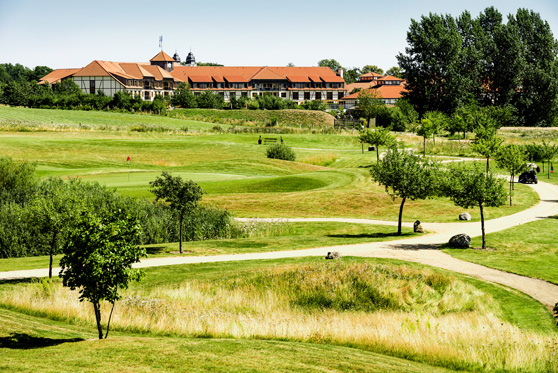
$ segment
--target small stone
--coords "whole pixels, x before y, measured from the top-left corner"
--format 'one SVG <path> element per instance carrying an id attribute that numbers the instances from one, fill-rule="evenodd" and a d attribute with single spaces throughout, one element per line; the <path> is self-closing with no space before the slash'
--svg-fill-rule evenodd
<path id="1" fill-rule="evenodd" d="M 471 219 L 471 215 L 467 212 L 463 213 L 462 212 L 459 216 L 459 220 L 462 221 L 470 221 Z"/>
<path id="2" fill-rule="evenodd" d="M 424 230 L 421 224 L 420 220 L 416 220 L 414 224 L 414 232 L 417 233 L 424 233 Z"/>
<path id="3" fill-rule="evenodd" d="M 341 258 L 341 254 L 339 252 L 335 251 L 333 252 L 328 252 L 327 257 L 326 255 L 325 259 L 339 259 Z"/>
<path id="4" fill-rule="evenodd" d="M 459 234 L 450 238 L 449 243 L 450 246 L 456 248 L 460 248 L 464 249 L 470 247 L 471 239 L 467 234 Z"/>

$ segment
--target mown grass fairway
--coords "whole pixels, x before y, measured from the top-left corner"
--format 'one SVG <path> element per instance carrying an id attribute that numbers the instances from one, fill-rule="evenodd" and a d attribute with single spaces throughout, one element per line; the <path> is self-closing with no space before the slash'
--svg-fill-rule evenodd
<path id="1" fill-rule="evenodd" d="M 282 134 L 286 144 L 294 148 L 300 163 L 266 159 L 265 154 L 266 145 L 257 145 L 258 134 L 214 133 L 208 130 L 192 133 L 131 132 L 127 130 L 127 120 L 131 118 L 135 121 L 149 119 L 178 120 L 163 117 L 112 113 L 94 113 L 89 122 L 97 121 L 95 115 L 109 116 L 121 131 L 79 130 L 79 125 L 55 132 L 0 132 L 0 154 L 7 155 L 17 160 L 37 161 L 38 176 L 80 177 L 117 188 L 121 193 L 136 197 L 153 199 L 148 183 L 163 171 L 168 171 L 199 182 L 206 191 L 203 202 L 229 209 L 238 217 L 353 217 L 397 220 L 399 203 L 391 200 L 381 187 L 372 183 L 366 167 L 375 161 L 375 152 L 361 152 L 361 145 L 352 134 Z M 407 202 L 403 217 L 404 221 L 455 221 L 461 210 L 446 199 Z M 45 123 L 64 119 L 72 123 L 86 123 L 83 112 L 36 110 L 0 107 L 0 114 L 11 118 L 18 115 L 24 120 L 33 121 L 40 113 Z M 527 187 L 519 186 L 514 197 L 514 206 L 487 210 L 487 218 L 493 218 L 517 212 L 536 203 L 536 194 Z M 473 219 L 479 219 L 477 210 L 471 210 Z M 401 135 L 401 139 L 405 141 L 413 137 Z"/>

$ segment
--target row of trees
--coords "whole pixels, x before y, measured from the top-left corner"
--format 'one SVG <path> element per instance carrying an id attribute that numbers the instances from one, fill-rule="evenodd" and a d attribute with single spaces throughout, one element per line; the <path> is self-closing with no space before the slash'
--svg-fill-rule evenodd
<path id="1" fill-rule="evenodd" d="M 118 92 L 112 97 L 107 96 L 100 90 L 95 94 L 85 94 L 73 80 L 67 79 L 62 82 L 51 85 L 45 84 L 39 84 L 33 81 L 29 82 L 25 81 L 21 82 L 13 81 L 0 88 L 0 104 L 16 106 L 22 106 L 34 108 L 92 110 L 112 110 L 132 112 L 147 112 L 162 113 L 166 111 L 167 105 L 166 99 L 162 96 L 158 96 L 152 101 L 144 101 L 140 96 L 132 96 L 126 92 Z"/>
<path id="2" fill-rule="evenodd" d="M 481 107 L 493 106 L 510 110 L 517 125 L 538 126 L 548 126 L 557 125 L 558 103 L 558 45 L 547 22 L 541 19 L 540 14 L 520 8 L 515 15 L 509 15 L 505 24 L 502 15 L 493 7 L 489 7 L 474 18 L 466 11 L 456 18 L 449 15 L 429 14 L 418 21 L 412 20 L 407 36 L 408 47 L 397 58 L 409 91 L 405 96 L 418 111 L 422 118 L 427 111 L 439 111 L 452 116 L 462 107 L 474 102 Z"/>
<path id="3" fill-rule="evenodd" d="M 484 213 L 484 207 L 499 207 L 505 203 L 507 195 L 504 185 L 504 181 L 491 173 L 487 173 L 479 167 L 468 168 L 462 167 L 455 167 L 447 169 L 442 169 L 439 163 L 408 153 L 405 149 L 399 149 L 395 147 L 387 151 L 384 157 L 371 167 L 370 172 L 373 180 L 384 186 L 387 193 L 394 199 L 401 198 L 398 222 L 398 235 L 401 235 L 402 218 L 404 205 L 407 200 L 425 199 L 437 196 L 448 197 L 458 206 L 465 208 L 477 207 L 480 209 L 482 238 L 482 249 L 486 248 Z"/>
<path id="4" fill-rule="evenodd" d="M 8 63 L 4 64 L 0 64 L 0 86 L 13 82 L 37 82 L 43 77 L 53 71 L 52 69 L 46 66 L 37 66 L 33 69 L 28 68 L 20 64 L 15 65 Z"/>

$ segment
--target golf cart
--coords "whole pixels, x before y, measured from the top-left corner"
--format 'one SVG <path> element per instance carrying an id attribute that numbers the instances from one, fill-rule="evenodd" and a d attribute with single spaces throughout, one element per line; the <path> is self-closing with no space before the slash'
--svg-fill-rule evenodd
<path id="1" fill-rule="evenodd" d="M 528 184 L 536 184 L 538 183 L 536 167 L 536 164 L 530 163 L 529 165 L 528 163 L 529 170 L 522 173 L 519 177 L 519 183 Z"/>

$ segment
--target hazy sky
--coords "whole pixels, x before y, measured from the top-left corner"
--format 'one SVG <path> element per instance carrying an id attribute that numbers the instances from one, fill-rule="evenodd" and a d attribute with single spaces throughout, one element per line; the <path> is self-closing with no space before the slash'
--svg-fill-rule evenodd
<path id="1" fill-rule="evenodd" d="M 377 65 L 385 70 L 397 64 L 395 56 L 406 48 L 406 35 L 411 21 L 431 12 L 457 16 L 467 9 L 475 17 L 488 6 L 495 6 L 505 17 L 519 8 L 532 9 L 548 22 L 556 39 L 558 31 L 558 2 L 554 0 L 498 0 L 490 1 L 472 0 L 460 2 L 449 0 L 400 0 L 368 1 L 297 0 L 269 1 L 235 0 L 137 1 L 15 0 L 0 0 L 0 63 L 18 63 L 31 68 L 41 65 L 57 68 L 83 67 L 95 59 L 122 62 L 146 62 L 159 52 L 159 36 L 163 35 L 163 48 L 171 57 L 177 50 L 183 61 L 191 48 L 198 61 L 219 63 L 229 66 L 283 66 L 291 62 L 298 66 L 315 66 L 319 60 L 334 58 L 345 67 L 359 67 L 369 64 Z"/>

